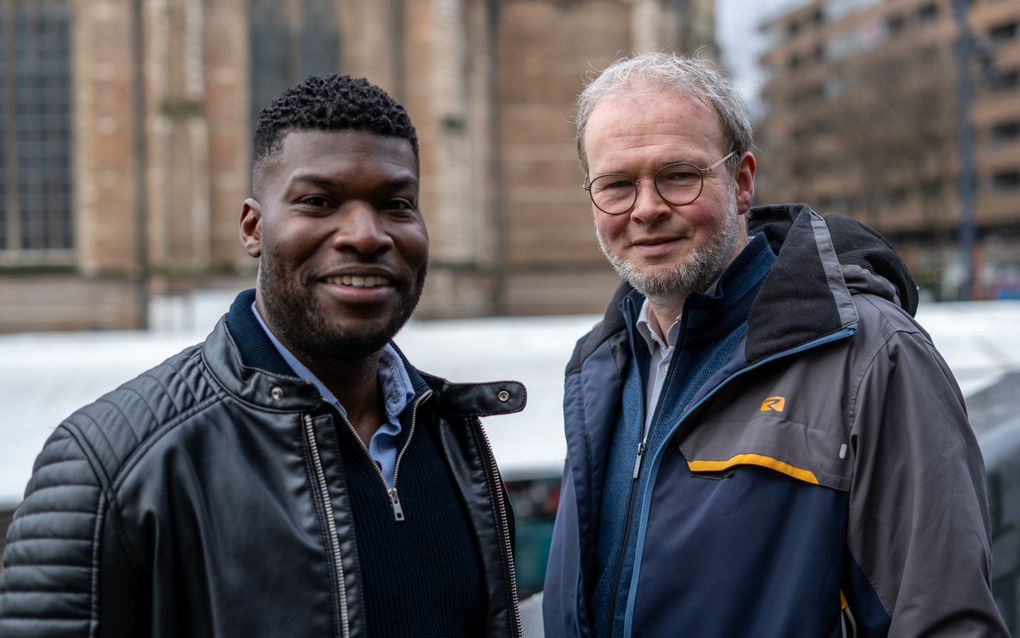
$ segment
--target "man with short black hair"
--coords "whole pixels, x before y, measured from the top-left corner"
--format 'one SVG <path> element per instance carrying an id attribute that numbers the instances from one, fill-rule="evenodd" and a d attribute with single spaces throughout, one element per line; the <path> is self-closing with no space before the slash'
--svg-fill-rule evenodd
<path id="1" fill-rule="evenodd" d="M 432 636 L 436 638 L 521 635 L 512 554 L 513 522 L 507 496 L 478 416 L 520 411 L 526 399 L 519 383 L 455 384 L 417 371 L 390 340 L 415 309 L 423 288 L 429 239 L 419 205 L 419 165 L 416 132 L 403 107 L 368 81 L 333 75 L 312 78 L 288 90 L 260 113 L 255 139 L 252 196 L 243 203 L 239 229 L 246 253 L 259 260 L 257 287 L 242 293 L 205 342 L 184 351 L 74 414 L 58 427 L 45 446 L 9 532 L 0 585 L 0 633 L 4 636 Z"/>
<path id="2" fill-rule="evenodd" d="M 990 587 L 990 538 L 982 459 L 958 387 L 927 334 L 912 320 L 918 293 L 897 253 L 876 233 L 845 216 L 819 216 L 803 204 L 753 207 L 755 165 L 751 127 L 739 96 L 713 67 L 701 60 L 657 52 L 618 61 L 599 74 L 578 97 L 577 144 L 600 247 L 623 280 L 601 323 L 579 341 L 567 368 L 564 403 L 568 454 L 543 597 L 546 636 L 756 638 L 867 636 L 1006 636 Z"/>

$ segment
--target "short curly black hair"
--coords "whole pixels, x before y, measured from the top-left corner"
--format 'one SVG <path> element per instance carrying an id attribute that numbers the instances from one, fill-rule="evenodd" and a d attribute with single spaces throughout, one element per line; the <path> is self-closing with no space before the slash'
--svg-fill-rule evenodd
<path id="1" fill-rule="evenodd" d="M 310 76 L 300 83 L 290 87 L 259 112 L 256 126 L 252 161 L 253 169 L 253 185 L 258 185 L 260 168 L 280 150 L 286 133 L 296 130 L 357 130 L 406 139 L 411 143 L 416 164 L 418 160 L 418 143 L 415 129 L 404 107 L 383 90 L 366 79 L 340 74 L 330 74 L 321 76 Z"/>

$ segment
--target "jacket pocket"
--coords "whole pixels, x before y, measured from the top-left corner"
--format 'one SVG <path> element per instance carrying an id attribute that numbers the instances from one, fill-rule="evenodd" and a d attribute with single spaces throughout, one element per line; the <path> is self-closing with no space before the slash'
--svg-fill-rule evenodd
<path id="1" fill-rule="evenodd" d="M 764 412 L 760 415 L 742 420 L 712 420 L 701 423 L 680 440 L 679 447 L 693 475 L 705 478 L 725 478 L 740 466 L 753 466 L 765 468 L 804 482 L 847 492 L 850 484 L 850 466 L 847 448 L 842 437 L 842 429 L 836 426 L 808 426 L 774 412 Z"/>

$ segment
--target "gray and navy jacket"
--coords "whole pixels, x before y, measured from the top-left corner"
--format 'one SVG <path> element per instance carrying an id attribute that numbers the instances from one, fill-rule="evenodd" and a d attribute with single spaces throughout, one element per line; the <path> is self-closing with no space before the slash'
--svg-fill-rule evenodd
<path id="1" fill-rule="evenodd" d="M 748 311 L 746 334 L 727 363 L 694 394 L 660 446 L 646 451 L 641 471 L 652 473 L 647 491 L 634 493 L 628 534 L 636 535 L 637 546 L 624 608 L 624 635 L 650 638 L 691 634 L 704 637 L 1007 636 L 990 588 L 990 543 L 983 462 L 956 382 L 925 331 L 911 318 L 917 295 L 901 262 L 878 235 L 844 217 L 823 218 L 803 205 L 759 207 L 749 212 L 749 231 L 764 233 L 778 255 Z M 546 637 L 591 636 L 591 593 L 606 461 L 619 414 L 624 377 L 633 357 L 621 300 L 635 293 L 623 285 L 600 323 L 579 341 L 566 372 L 564 406 L 568 454 L 548 565 L 543 603 Z"/>

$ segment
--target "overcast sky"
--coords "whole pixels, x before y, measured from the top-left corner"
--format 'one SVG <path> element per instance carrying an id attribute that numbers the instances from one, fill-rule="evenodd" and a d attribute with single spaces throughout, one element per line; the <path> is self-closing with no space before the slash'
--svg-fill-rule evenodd
<path id="1" fill-rule="evenodd" d="M 757 102 L 762 76 L 757 60 L 764 48 L 765 40 L 758 30 L 758 26 L 766 17 L 770 17 L 786 8 L 803 3 L 807 0 L 718 0 L 716 9 L 717 37 L 722 54 L 722 61 L 733 83 L 753 106 Z"/>

